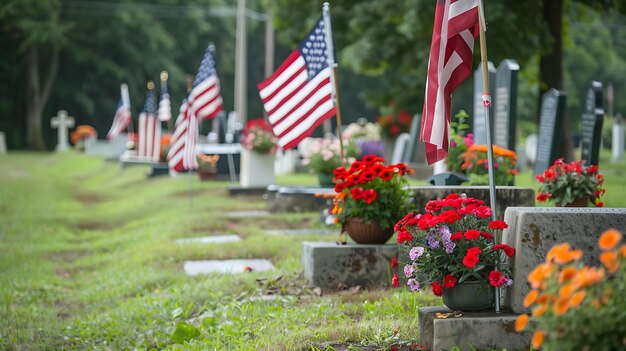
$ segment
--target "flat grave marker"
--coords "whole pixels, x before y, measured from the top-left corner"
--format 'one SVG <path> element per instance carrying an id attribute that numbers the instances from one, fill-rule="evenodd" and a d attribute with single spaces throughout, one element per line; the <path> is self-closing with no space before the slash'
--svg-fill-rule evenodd
<path id="1" fill-rule="evenodd" d="M 584 160 L 586 165 L 598 165 L 603 120 L 604 116 L 603 101 L 602 93 L 603 91 L 602 83 L 596 81 L 592 81 L 585 100 L 585 109 L 582 118 L 582 134 L 581 159 Z"/>
<path id="2" fill-rule="evenodd" d="M 324 229 L 316 228 L 303 228 L 299 229 L 273 229 L 265 230 L 265 233 L 269 235 L 305 235 L 314 234 L 325 235 L 338 234 L 337 230 Z"/>
<path id="3" fill-rule="evenodd" d="M 179 239 L 175 240 L 176 243 L 183 244 L 191 244 L 195 243 L 206 244 L 219 244 L 233 242 L 241 241 L 242 239 L 238 235 L 232 234 L 227 234 L 225 235 L 219 235 L 198 237 L 184 238 Z"/>
<path id="4" fill-rule="evenodd" d="M 540 116 L 539 133 L 537 147 L 537 154 L 535 160 L 534 175 L 538 175 L 543 173 L 558 158 L 561 140 L 561 132 L 556 128 L 562 126 L 566 97 L 565 93 L 552 88 L 543 95 Z"/>
<path id="5" fill-rule="evenodd" d="M 269 212 L 265 210 L 244 210 L 240 211 L 234 211 L 226 212 L 226 216 L 230 218 L 239 218 L 258 217 L 266 217 L 270 216 L 270 212 Z"/>
<path id="6" fill-rule="evenodd" d="M 235 274 L 249 272 L 273 270 L 274 267 L 270 260 L 262 259 L 231 259 L 229 260 L 203 260 L 185 261 L 183 268 L 186 274 L 193 276 L 203 274 L 217 273 L 228 274 Z"/>

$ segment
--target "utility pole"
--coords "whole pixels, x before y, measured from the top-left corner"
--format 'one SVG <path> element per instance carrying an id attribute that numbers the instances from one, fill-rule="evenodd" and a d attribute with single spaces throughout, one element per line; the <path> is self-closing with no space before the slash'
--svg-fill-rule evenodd
<path id="1" fill-rule="evenodd" d="M 246 19 L 245 15 L 246 9 L 246 0 L 238 0 L 237 4 L 236 25 L 236 38 L 235 61 L 234 107 L 237 117 L 237 121 L 244 125 L 247 120 L 247 63 L 247 52 Z"/>

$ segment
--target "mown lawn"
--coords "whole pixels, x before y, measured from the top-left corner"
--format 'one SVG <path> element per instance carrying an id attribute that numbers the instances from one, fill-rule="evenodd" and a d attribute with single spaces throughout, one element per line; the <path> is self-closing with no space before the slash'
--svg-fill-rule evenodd
<path id="1" fill-rule="evenodd" d="M 143 167 L 120 170 L 118 164 L 71 152 L 64 154 L 12 153 L 0 159 L 0 349 L 15 350 L 86 350 L 164 349 L 169 350 L 311 350 L 347 347 L 383 350 L 395 344 L 401 350 L 419 342 L 417 330 L 417 306 L 441 303 L 429 293 L 409 293 L 401 289 L 389 290 L 318 292 L 307 289 L 301 276 L 301 242 L 305 240 L 335 240 L 336 236 L 322 235 L 292 236 L 267 235 L 266 229 L 319 227 L 319 213 L 282 214 L 264 218 L 231 218 L 225 215 L 228 211 L 265 209 L 262 197 L 230 197 L 226 190 L 227 182 L 192 182 L 193 200 L 189 201 L 189 181 L 188 177 L 145 179 Z M 186 276 L 182 270 L 183 261 L 189 259 L 220 259 L 225 258 L 268 258 L 277 270 L 233 275 Z M 607 194 L 603 199 L 606 207 L 626 207 L 623 182 L 626 165 L 606 163 L 601 169 L 606 175 Z M 225 244 L 174 244 L 177 238 L 233 233 L 240 235 L 244 241 Z M 281 184 L 305 184 L 315 182 L 312 176 L 299 175 L 279 178 Z M 518 177 L 517 185 L 535 186 L 529 172 Z M 181 336 L 195 336 L 187 342 Z"/>

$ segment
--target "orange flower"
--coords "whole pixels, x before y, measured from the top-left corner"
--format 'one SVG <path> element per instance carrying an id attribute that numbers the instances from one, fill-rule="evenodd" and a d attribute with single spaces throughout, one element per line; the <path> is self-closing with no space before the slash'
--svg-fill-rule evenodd
<path id="1" fill-rule="evenodd" d="M 577 274 L 573 280 L 573 284 L 580 287 L 584 288 L 594 284 L 600 281 L 604 278 L 604 270 L 598 269 L 591 267 L 583 267 Z"/>
<path id="2" fill-rule="evenodd" d="M 545 304 L 550 300 L 551 300 L 549 295 L 545 294 L 542 294 L 538 296 L 536 302 L 538 304 Z"/>
<path id="3" fill-rule="evenodd" d="M 570 246 L 567 242 L 562 244 L 558 244 L 553 246 L 548 252 L 546 256 L 546 262 L 553 262 L 557 255 L 559 255 L 570 250 Z"/>
<path id="4" fill-rule="evenodd" d="M 562 270 L 559 276 L 559 283 L 567 282 L 569 281 L 576 275 L 577 271 L 575 267 L 569 266 Z"/>
<path id="5" fill-rule="evenodd" d="M 600 260 L 610 273 L 612 273 L 616 272 L 619 267 L 619 262 L 618 257 L 616 252 L 612 251 L 606 251 L 608 252 L 603 252 L 600 256 Z"/>
<path id="6" fill-rule="evenodd" d="M 567 298 L 561 297 L 560 298 L 559 297 L 553 307 L 555 314 L 555 315 L 559 316 L 562 315 L 568 311 L 569 307 L 569 301 Z"/>
<path id="7" fill-rule="evenodd" d="M 169 146 L 171 141 L 171 135 L 167 134 L 165 135 L 163 135 L 160 140 L 160 146 Z"/>
<path id="8" fill-rule="evenodd" d="M 622 257 L 626 257 L 626 244 L 624 245 L 622 245 L 619 250 L 619 255 Z"/>
<path id="9" fill-rule="evenodd" d="M 538 295 L 538 291 L 536 290 L 530 290 L 524 299 L 523 303 L 524 307 L 529 307 L 536 299 Z"/>
<path id="10" fill-rule="evenodd" d="M 525 328 L 529 320 L 529 316 L 526 314 L 522 314 L 516 319 L 515 328 L 516 332 L 522 332 Z"/>
<path id="11" fill-rule="evenodd" d="M 544 332 L 541 330 L 536 330 L 532 338 L 532 346 L 535 348 L 540 348 L 543 343 L 545 336 L 545 332 Z"/>
<path id="12" fill-rule="evenodd" d="M 569 302 L 570 307 L 578 307 L 582 302 L 586 295 L 586 291 L 582 290 L 584 291 L 579 291 L 575 293 L 574 294 L 571 298 Z"/>
<path id="13" fill-rule="evenodd" d="M 568 263 L 574 260 L 579 260 L 582 256 L 582 250 L 570 250 L 570 246 L 567 242 L 562 244 L 553 246 L 548 253 L 546 257 L 546 262 L 554 262 L 558 264 L 563 265 Z"/>
<path id="14" fill-rule="evenodd" d="M 559 290 L 559 295 L 561 299 L 568 298 L 572 294 L 574 290 L 574 286 L 571 284 L 565 284 L 567 285 L 563 285 Z"/>
<path id="15" fill-rule="evenodd" d="M 537 266 L 528 276 L 528 281 L 531 285 L 531 287 L 535 289 L 540 287 L 547 274 L 550 272 L 552 266 L 548 263 L 544 263 Z"/>
<path id="16" fill-rule="evenodd" d="M 601 235 L 598 242 L 599 248 L 604 251 L 611 250 L 621 241 L 622 234 L 618 231 L 614 229 L 609 229 Z"/>
<path id="17" fill-rule="evenodd" d="M 532 315 L 535 317 L 539 317 L 543 315 L 547 309 L 547 304 L 542 304 L 532 310 Z"/>

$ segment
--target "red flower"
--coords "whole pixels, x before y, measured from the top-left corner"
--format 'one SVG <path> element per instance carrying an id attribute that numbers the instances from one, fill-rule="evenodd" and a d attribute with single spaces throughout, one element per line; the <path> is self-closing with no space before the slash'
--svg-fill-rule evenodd
<path id="1" fill-rule="evenodd" d="M 363 200 L 368 204 L 372 203 L 376 198 L 377 196 L 376 190 L 372 189 L 368 189 L 363 192 Z"/>
<path id="2" fill-rule="evenodd" d="M 603 207 L 603 202 L 601 201 L 597 201 L 596 204 L 597 207 Z"/>
<path id="3" fill-rule="evenodd" d="M 338 193 L 339 193 L 346 188 L 346 183 L 342 181 L 339 181 L 335 186 L 335 192 Z"/>
<path id="4" fill-rule="evenodd" d="M 432 288 L 433 293 L 437 296 L 442 296 L 443 294 L 443 289 L 441 285 L 437 282 L 435 282 L 437 281 L 433 282 L 431 286 Z"/>
<path id="5" fill-rule="evenodd" d="M 362 198 L 363 196 L 363 188 L 359 187 L 355 187 L 350 189 L 351 195 L 354 200 L 358 200 Z"/>
<path id="6" fill-rule="evenodd" d="M 504 221 L 500 220 L 494 220 L 489 223 L 489 227 L 492 229 L 503 229 L 508 228 L 508 224 Z"/>
<path id="7" fill-rule="evenodd" d="M 456 284 L 457 280 L 457 278 L 449 274 L 447 274 L 444 278 L 444 286 L 449 289 L 453 288 Z"/>
<path id="8" fill-rule="evenodd" d="M 478 230 L 472 229 L 465 232 L 464 235 L 467 240 L 471 240 L 476 239 L 480 236 L 480 232 Z"/>
<path id="9" fill-rule="evenodd" d="M 488 277 L 490 285 L 494 286 L 495 287 L 499 287 L 507 281 L 507 277 L 502 274 L 501 272 L 497 271 L 491 271 Z"/>
<path id="10" fill-rule="evenodd" d="M 362 162 L 366 163 L 367 164 L 372 164 L 378 161 L 379 157 L 375 155 L 366 155 L 362 158 Z"/>
<path id="11" fill-rule="evenodd" d="M 542 183 L 546 180 L 545 179 L 542 175 L 538 175 L 535 177 L 538 182 Z"/>
<path id="12" fill-rule="evenodd" d="M 392 285 L 395 289 L 396 288 L 399 286 L 399 282 L 398 275 L 396 274 L 394 274 L 392 280 Z"/>
<path id="13" fill-rule="evenodd" d="M 458 198 L 459 197 L 458 193 L 452 193 L 448 195 L 443 199 L 448 200 L 453 200 Z"/>
<path id="14" fill-rule="evenodd" d="M 428 229 L 433 226 L 434 226 L 438 223 L 438 219 L 437 217 L 433 217 L 431 213 L 427 213 L 423 215 L 419 219 L 418 223 L 418 227 L 420 230 L 424 230 Z"/>
<path id="15" fill-rule="evenodd" d="M 403 229 L 398 232 L 397 243 L 400 244 L 404 242 L 408 242 L 413 240 L 411 233 Z"/>
<path id="16" fill-rule="evenodd" d="M 477 209 L 479 205 L 477 204 L 470 204 L 463 207 L 458 210 L 458 213 L 462 215 L 466 215 L 470 213 L 472 213 Z"/>
<path id="17" fill-rule="evenodd" d="M 392 170 L 388 169 L 384 169 L 378 173 L 378 176 L 382 179 L 386 181 L 388 181 L 392 179 L 394 174 Z"/>
<path id="18" fill-rule="evenodd" d="M 370 168 L 374 173 L 378 174 L 384 170 L 385 168 L 385 166 L 381 163 L 374 163 Z"/>
<path id="19" fill-rule="evenodd" d="M 588 167 L 587 172 L 589 174 L 595 174 L 597 172 L 598 168 L 598 166 L 596 165 L 592 165 Z"/>
<path id="20" fill-rule="evenodd" d="M 503 250 L 508 257 L 510 257 L 514 256 L 515 252 L 515 249 L 512 247 L 508 245 L 504 244 L 498 244 L 493 247 L 494 250 Z"/>
<path id="21" fill-rule="evenodd" d="M 485 232 L 481 232 L 480 235 L 486 239 L 491 240 L 493 239 L 493 235 L 489 233 Z"/>
<path id="22" fill-rule="evenodd" d="M 491 208 L 487 206 L 480 206 L 476 208 L 474 212 L 478 217 L 482 219 L 490 217 L 492 214 Z"/>
<path id="23" fill-rule="evenodd" d="M 468 268 L 472 268 L 477 264 L 479 260 L 478 256 L 474 255 L 469 255 L 469 254 L 465 256 L 462 262 L 464 266 L 465 266 Z"/>
<path id="24" fill-rule="evenodd" d="M 397 258 L 395 255 L 392 259 L 391 263 L 391 267 L 392 269 L 396 267 L 397 265 Z"/>
<path id="25" fill-rule="evenodd" d="M 449 238 L 453 241 L 458 241 L 462 239 L 463 235 L 463 233 L 461 232 L 458 232 L 451 234 L 451 238 Z"/>
<path id="26" fill-rule="evenodd" d="M 550 198 L 553 195 L 546 193 L 541 193 L 540 191 L 536 197 L 536 198 L 538 201 L 543 202 Z"/>
<path id="27" fill-rule="evenodd" d="M 366 170 L 368 171 L 364 171 L 359 178 L 359 182 L 361 183 L 365 183 L 370 181 L 377 177 L 377 173 L 374 172 L 370 170 Z"/>
<path id="28" fill-rule="evenodd" d="M 476 256 L 483 252 L 482 251 L 480 248 L 476 247 L 472 247 L 467 250 L 467 254 L 465 255 L 472 255 Z"/>
<path id="29" fill-rule="evenodd" d="M 454 210 L 450 210 L 443 212 L 439 215 L 440 223 L 446 222 L 450 224 L 452 224 L 458 220 L 459 218 L 460 220 L 460 215 Z"/>

